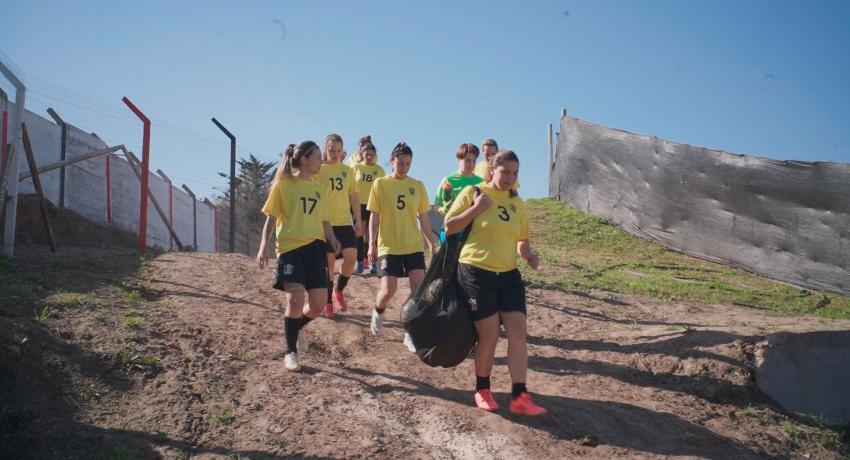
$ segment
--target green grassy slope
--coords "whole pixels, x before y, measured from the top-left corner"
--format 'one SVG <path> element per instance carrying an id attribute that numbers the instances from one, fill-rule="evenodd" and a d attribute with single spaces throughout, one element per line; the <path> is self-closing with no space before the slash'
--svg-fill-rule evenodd
<path id="1" fill-rule="evenodd" d="M 683 300 L 714 304 L 735 304 L 771 310 L 784 314 L 811 314 L 832 318 L 850 318 L 850 297 L 799 288 L 768 280 L 738 269 L 705 261 L 667 250 L 660 245 L 631 235 L 604 220 L 581 212 L 549 199 L 532 199 L 527 202 L 533 244 L 541 255 L 541 271 L 534 271 L 521 264 L 524 278 L 532 285 L 543 285 L 568 290 L 642 294 L 673 300 Z"/>

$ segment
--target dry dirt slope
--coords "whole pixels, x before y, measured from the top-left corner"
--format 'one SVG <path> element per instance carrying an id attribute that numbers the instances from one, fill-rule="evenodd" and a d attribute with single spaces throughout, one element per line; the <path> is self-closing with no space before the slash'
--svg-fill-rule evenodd
<path id="1" fill-rule="evenodd" d="M 282 295 L 268 287 L 272 272 L 259 270 L 251 259 L 236 255 L 172 253 L 141 261 L 131 250 L 68 248 L 53 256 L 40 247 L 24 247 L 14 265 L 1 278 L 0 342 L 4 351 L 0 357 L 0 458 L 256 458 L 301 457 L 438 458 L 530 458 L 672 456 L 719 458 L 784 457 L 836 458 L 842 455 L 835 433 L 806 420 L 787 416 L 753 386 L 747 360 L 765 334 L 777 330 L 849 329 L 849 322 L 776 317 L 738 307 L 668 304 L 644 298 L 529 290 L 530 389 L 551 414 L 537 419 L 516 418 L 506 411 L 510 387 L 504 360 L 506 344 L 500 341 L 493 381 L 500 411 L 490 415 L 471 407 L 472 361 L 451 369 L 430 369 L 402 347 L 400 324 L 390 321 L 386 337 L 376 338 L 368 334 L 369 313 L 378 279 L 356 276 L 349 285 L 350 311 L 334 320 L 318 319 L 306 329 L 313 345 L 302 357 L 303 373 L 289 373 L 282 368 Z M 397 305 L 388 316 L 398 318 Z"/>

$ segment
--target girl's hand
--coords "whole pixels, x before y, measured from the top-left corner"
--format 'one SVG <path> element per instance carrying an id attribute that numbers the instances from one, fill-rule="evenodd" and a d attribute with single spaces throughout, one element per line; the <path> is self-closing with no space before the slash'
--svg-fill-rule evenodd
<path id="1" fill-rule="evenodd" d="M 370 262 L 374 264 L 377 260 L 378 256 L 378 252 L 376 244 L 372 243 L 370 243 L 368 253 L 368 257 L 370 261 Z"/>
<path id="2" fill-rule="evenodd" d="M 339 255 L 341 251 L 341 245 L 339 241 L 334 237 L 332 237 L 330 242 L 333 248 L 334 252 L 335 255 Z"/>
<path id="3" fill-rule="evenodd" d="M 526 260 L 529 266 L 533 269 L 538 269 L 539 265 L 539 257 L 538 253 L 532 250 L 528 254 L 528 258 L 527 256 Z"/>
<path id="4" fill-rule="evenodd" d="M 258 251 L 256 258 L 256 260 L 260 269 L 266 268 L 267 264 L 267 258 L 265 252 L 265 244 L 261 245 Z"/>
<path id="5" fill-rule="evenodd" d="M 475 197 L 472 207 L 476 209 L 477 212 L 482 212 L 488 208 L 492 204 L 492 200 L 485 193 L 481 193 Z"/>
<path id="6" fill-rule="evenodd" d="M 355 236 L 358 237 L 362 237 L 364 234 L 363 226 L 362 223 L 360 224 L 355 224 L 354 226 Z"/>

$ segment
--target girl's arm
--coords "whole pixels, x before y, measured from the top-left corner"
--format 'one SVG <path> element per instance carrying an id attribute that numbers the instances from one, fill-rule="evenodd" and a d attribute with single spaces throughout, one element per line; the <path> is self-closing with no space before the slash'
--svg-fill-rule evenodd
<path id="1" fill-rule="evenodd" d="M 529 241 L 527 240 L 520 240 L 517 244 L 517 251 L 520 256 L 526 260 L 528 264 L 531 268 L 536 269 L 539 267 L 539 257 L 536 251 L 533 250 Z"/>
<path id="2" fill-rule="evenodd" d="M 355 220 L 355 236 L 360 237 L 364 235 L 364 230 L 362 224 L 360 206 L 359 193 L 356 192 L 349 195 L 350 206 L 352 214 Z"/>
<path id="3" fill-rule="evenodd" d="M 371 262 L 375 262 L 377 259 L 377 252 L 378 254 L 377 243 L 378 233 L 380 222 L 380 213 L 378 212 L 372 211 L 369 221 L 369 233 L 368 231 L 369 243 L 368 256 Z"/>
<path id="4" fill-rule="evenodd" d="M 335 254 L 339 254 L 341 250 L 341 246 L 339 242 L 336 238 L 331 225 L 329 221 L 322 221 L 323 226 L 326 240 L 332 245 Z"/>
<path id="5" fill-rule="evenodd" d="M 265 268 L 267 264 L 266 247 L 266 243 L 269 238 L 269 230 L 274 222 L 274 218 L 270 216 L 267 216 L 263 227 L 261 239 L 258 252 L 256 258 L 259 268 Z"/>
<path id="6" fill-rule="evenodd" d="M 437 249 L 437 243 L 434 238 L 431 228 L 430 221 L 427 211 L 423 213 L 418 213 L 420 223 L 420 227 L 423 235 L 428 245 L 431 256 L 435 255 Z"/>

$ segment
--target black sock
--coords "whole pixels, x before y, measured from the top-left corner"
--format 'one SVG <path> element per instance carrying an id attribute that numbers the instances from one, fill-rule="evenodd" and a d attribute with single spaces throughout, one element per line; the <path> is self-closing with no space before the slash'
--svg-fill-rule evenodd
<path id="1" fill-rule="evenodd" d="M 512 386 L 512 399 L 515 399 L 523 393 L 527 393 L 526 383 L 513 383 Z"/>
<path id="2" fill-rule="evenodd" d="M 285 337 L 287 348 L 287 353 L 297 352 L 297 338 L 301 323 L 301 318 L 296 318 L 284 317 L 284 325 Z"/>
<path id="3" fill-rule="evenodd" d="M 338 292 L 342 292 L 345 288 L 346 287 L 349 280 L 349 277 L 347 277 L 338 273 L 335 280 L 336 285 L 335 290 Z"/>
<path id="4" fill-rule="evenodd" d="M 375 312 L 376 310 L 379 314 L 383 314 L 385 310 L 385 308 L 380 308 L 377 306 L 375 306 Z"/>
<path id="5" fill-rule="evenodd" d="M 489 390 L 491 386 L 490 380 L 490 376 L 481 377 L 476 375 L 476 389 L 475 387 L 476 392 L 482 390 L 487 389 Z"/>

